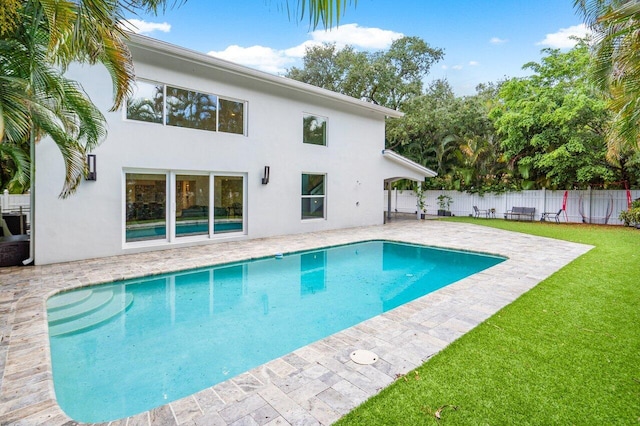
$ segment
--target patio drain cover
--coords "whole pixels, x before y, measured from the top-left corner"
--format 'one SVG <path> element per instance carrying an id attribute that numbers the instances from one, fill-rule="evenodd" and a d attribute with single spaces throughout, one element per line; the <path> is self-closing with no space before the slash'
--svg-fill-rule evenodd
<path id="1" fill-rule="evenodd" d="M 373 364 L 378 360 L 378 356 L 374 353 L 370 351 L 366 350 L 354 350 L 350 355 L 351 360 L 358 364 L 365 365 Z"/>

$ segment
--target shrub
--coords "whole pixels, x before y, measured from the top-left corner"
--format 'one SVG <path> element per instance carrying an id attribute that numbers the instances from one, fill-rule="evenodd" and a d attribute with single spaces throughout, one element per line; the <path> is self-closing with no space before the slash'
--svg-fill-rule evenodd
<path id="1" fill-rule="evenodd" d="M 619 219 L 624 222 L 624 226 L 635 226 L 640 224 L 640 205 L 625 211 L 621 211 L 619 215 Z M 637 199 L 634 204 L 639 201 Z"/>

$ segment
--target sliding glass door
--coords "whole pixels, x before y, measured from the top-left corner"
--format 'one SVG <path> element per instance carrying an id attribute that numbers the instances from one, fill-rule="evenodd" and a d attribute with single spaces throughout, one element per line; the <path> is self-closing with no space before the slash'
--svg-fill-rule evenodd
<path id="1" fill-rule="evenodd" d="M 166 208 L 166 202 L 167 182 L 165 174 L 159 174 L 127 173 L 126 178 L 126 185 L 125 208 L 126 213 L 125 226 L 125 241 L 129 242 L 146 240 L 165 239 L 167 235 Z"/>
<path id="2" fill-rule="evenodd" d="M 176 208 L 175 215 L 176 237 L 184 236 L 203 235 L 209 235 L 209 201 L 210 197 L 209 186 L 210 175 L 176 175 Z"/>
<path id="3" fill-rule="evenodd" d="M 214 173 L 190 174 L 181 174 L 172 172 L 162 173 L 125 173 L 125 242 L 136 242 L 152 240 L 161 240 L 170 241 L 184 237 L 212 236 L 215 234 L 240 233 L 244 232 L 245 214 L 244 202 L 245 190 L 245 178 L 241 175 L 219 175 Z M 175 206 L 175 211 L 167 209 L 167 206 Z"/>
<path id="4" fill-rule="evenodd" d="M 234 232 L 243 232 L 244 219 L 244 182 L 242 176 L 214 176 L 214 234 Z"/>

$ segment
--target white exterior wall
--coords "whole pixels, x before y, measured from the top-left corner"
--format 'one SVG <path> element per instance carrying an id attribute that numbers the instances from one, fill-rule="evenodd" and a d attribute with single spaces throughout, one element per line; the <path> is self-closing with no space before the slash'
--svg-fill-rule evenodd
<path id="1" fill-rule="evenodd" d="M 64 200 L 57 198 L 64 179 L 64 167 L 61 155 L 51 140 L 43 140 L 37 147 L 35 249 L 36 264 L 43 264 L 115 255 L 153 249 L 170 248 L 233 239 L 243 239 L 378 224 L 383 222 L 383 182 L 386 177 L 405 175 L 423 178 L 383 158 L 384 138 L 384 115 L 379 112 L 264 82 L 168 56 L 132 48 L 138 78 L 246 101 L 247 136 L 183 128 L 126 120 L 123 111 L 107 112 L 112 103 L 112 86 L 107 72 L 101 67 L 77 67 L 69 72 L 70 77 L 81 82 L 91 98 L 106 114 L 109 136 L 94 152 L 97 157 L 97 181 L 83 181 L 74 195 Z M 229 234 L 185 239 L 168 242 L 155 240 L 144 244 L 124 243 L 125 172 L 170 171 L 184 173 L 217 172 L 245 175 L 245 235 Z M 303 172 L 326 174 L 326 219 L 301 220 L 301 176 Z M 302 143 L 302 118 L 304 112 L 327 117 L 327 147 Z M 261 185 L 263 170 L 268 165 L 271 170 L 269 185 Z"/>

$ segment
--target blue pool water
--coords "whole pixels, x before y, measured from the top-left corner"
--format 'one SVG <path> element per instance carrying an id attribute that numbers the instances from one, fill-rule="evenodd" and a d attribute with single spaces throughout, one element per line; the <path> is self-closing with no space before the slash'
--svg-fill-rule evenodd
<path id="1" fill-rule="evenodd" d="M 131 241 L 151 239 L 160 239 L 166 237 L 166 225 L 149 225 L 126 229 L 126 241 Z M 176 226 L 176 235 L 179 236 L 208 234 L 209 230 L 209 226 L 207 222 L 201 223 L 178 223 Z M 244 224 L 240 221 L 235 221 L 231 222 L 214 222 L 214 233 L 221 233 L 242 231 Z"/>
<path id="2" fill-rule="evenodd" d="M 105 422 L 139 413 L 195 393 L 313 342 L 406 303 L 467 276 L 502 262 L 505 258 L 381 241 L 374 241 L 286 255 L 281 259 L 268 258 L 86 288 L 53 296 L 47 302 L 53 374 L 57 401 L 63 410 L 75 420 L 86 422 Z"/>

